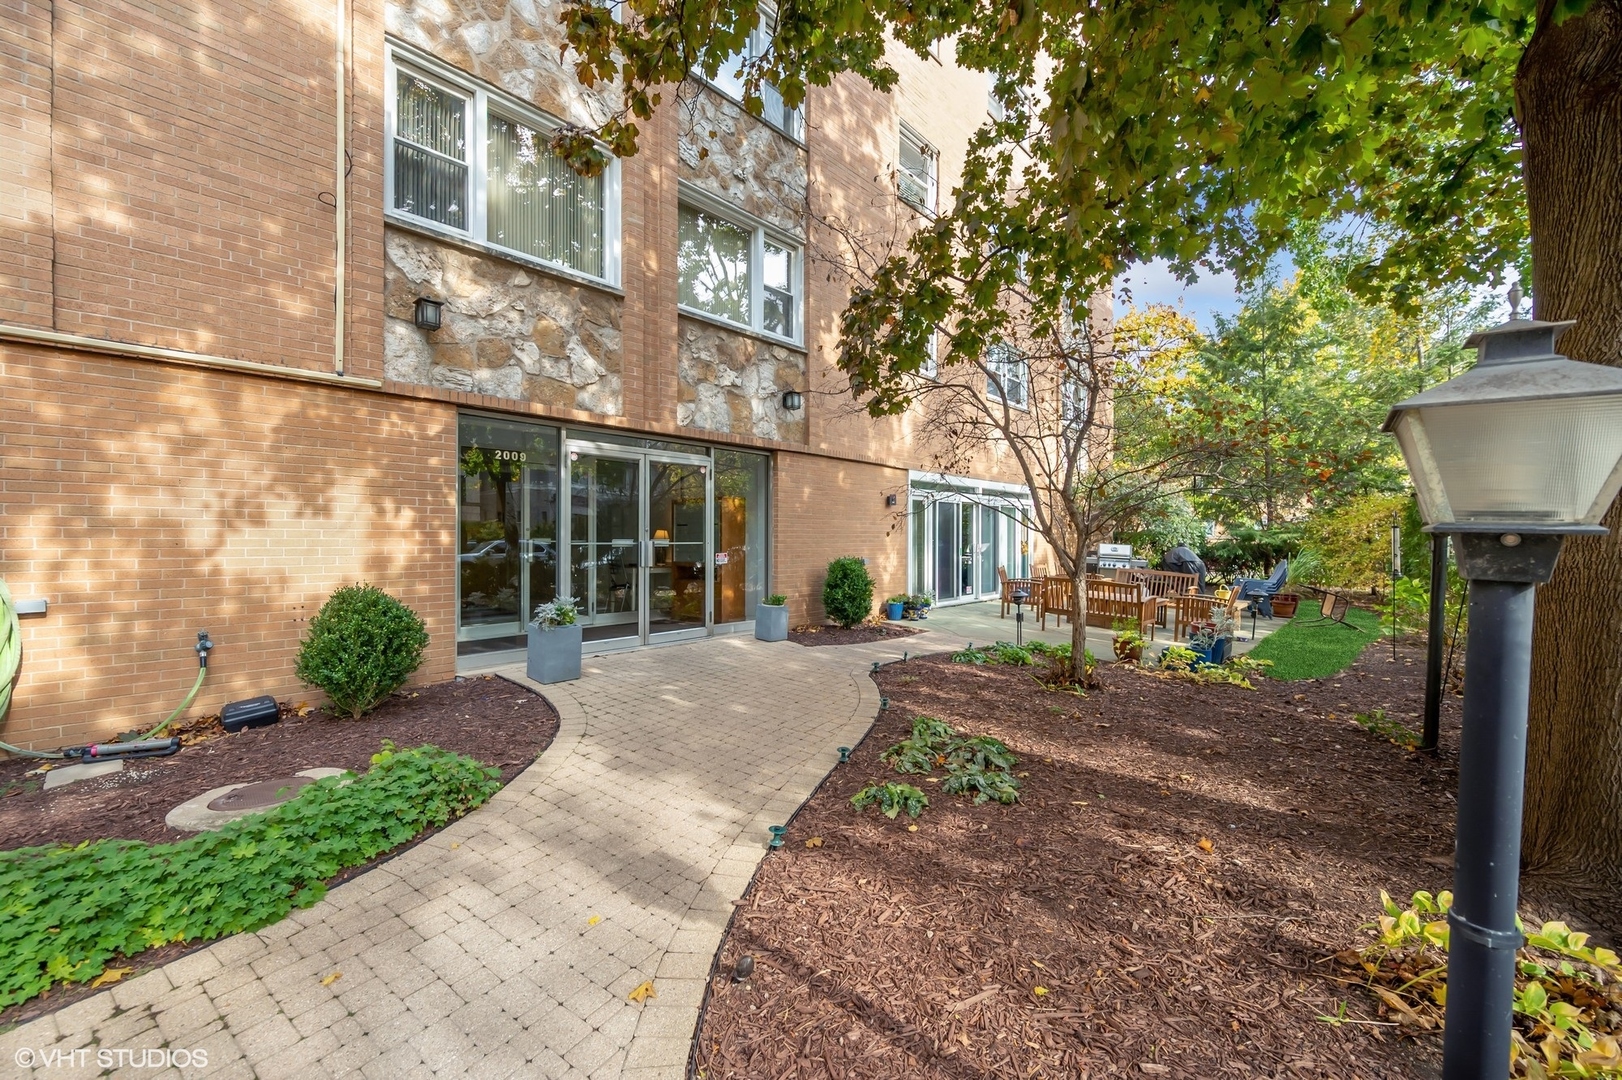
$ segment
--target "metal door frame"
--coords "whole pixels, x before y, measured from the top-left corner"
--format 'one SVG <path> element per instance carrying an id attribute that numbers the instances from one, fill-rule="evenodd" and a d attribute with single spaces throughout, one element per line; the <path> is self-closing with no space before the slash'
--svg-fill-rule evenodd
<path id="1" fill-rule="evenodd" d="M 652 450 L 565 436 L 561 461 L 566 472 L 560 499 L 568 501 L 567 511 L 559 514 L 560 551 L 569 551 L 572 560 L 573 528 L 572 495 L 573 467 L 580 455 L 638 463 L 637 560 L 638 616 L 631 635 L 590 641 L 587 648 L 609 651 L 710 636 L 714 627 L 713 595 L 714 569 L 714 470 L 712 457 L 673 451 Z M 705 481 L 703 517 L 704 552 L 703 625 L 656 633 L 651 630 L 650 581 L 654 550 L 650 518 L 651 492 L 651 464 L 656 463 L 699 466 Z M 595 566 L 592 570 L 592 585 L 595 590 Z"/>

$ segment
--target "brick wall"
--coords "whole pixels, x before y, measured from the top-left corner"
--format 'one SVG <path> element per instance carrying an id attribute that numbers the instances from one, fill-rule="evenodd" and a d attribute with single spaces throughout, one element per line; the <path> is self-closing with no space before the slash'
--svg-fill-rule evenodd
<path id="1" fill-rule="evenodd" d="M 784 593 L 788 598 L 791 625 L 821 622 L 826 616 L 820 600 L 829 560 L 846 555 L 868 558 L 868 569 L 875 582 L 875 609 L 889 595 L 906 591 L 906 498 L 899 498 L 897 508 L 885 507 L 885 494 L 906 488 L 906 470 L 796 453 L 777 454 L 773 478 L 773 563 L 768 591 Z"/>
<path id="2" fill-rule="evenodd" d="M 48 616 L 23 618 L 24 664 L 2 740 L 36 748 L 80 743 L 162 719 L 181 700 L 195 676 L 194 633 L 207 628 L 218 645 L 194 713 L 214 712 L 225 702 L 263 693 L 321 701 L 292 677 L 295 651 L 307 622 L 334 587 L 363 579 L 392 592 L 425 618 L 432 642 L 418 680 L 446 679 L 454 672 L 455 411 L 446 405 L 322 386 L 0 344 L 0 569 L 16 598 L 48 598 Z"/>
<path id="3" fill-rule="evenodd" d="M 203 7 L 188 0 L 139 0 L 130 4 L 57 0 L 48 46 L 50 182 L 32 189 L 54 215 L 55 330 L 330 371 L 333 346 L 335 105 L 332 16 L 296 6 L 230 2 Z M 35 132 L 39 115 L 30 114 L 26 130 Z"/>
<path id="4" fill-rule="evenodd" d="M 0 19 L 0 116 L 6 117 L 5 167 L 0 169 L 0 319 L 48 329 L 52 319 L 51 272 L 53 238 L 50 201 L 51 177 L 51 104 L 52 98 L 50 5 L 32 0 L 22 0 L 8 5 L 5 17 Z"/>

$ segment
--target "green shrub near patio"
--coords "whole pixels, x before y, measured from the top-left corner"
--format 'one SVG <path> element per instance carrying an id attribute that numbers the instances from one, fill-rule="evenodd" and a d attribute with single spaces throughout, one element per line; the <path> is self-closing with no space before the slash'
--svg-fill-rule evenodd
<path id="1" fill-rule="evenodd" d="M 230 822 L 221 829 L 166 844 L 110 839 L 72 846 L 38 847 L 0 852 L 0 1008 L 27 1001 L 59 982 L 82 983 L 94 980 L 115 959 L 174 942 L 201 941 L 262 927 L 321 900 L 327 879 L 463 815 L 484 802 L 499 788 L 498 770 L 430 745 L 397 753 L 386 744 L 364 775 L 321 779 L 279 807 Z"/>
<path id="2" fill-rule="evenodd" d="M 846 629 L 865 621 L 873 612 L 874 583 L 863 560 L 855 557 L 841 557 L 830 562 L 823 591 L 823 606 L 829 617 Z"/>
<path id="3" fill-rule="evenodd" d="M 1286 681 L 1321 678 L 1336 674 L 1352 664 L 1368 644 L 1379 637 L 1379 619 L 1363 609 L 1352 608 L 1347 617 L 1348 627 L 1332 621 L 1315 622 L 1321 615 L 1319 602 L 1303 600 L 1295 617 L 1256 644 L 1246 655 L 1251 659 L 1272 661 L 1267 678 Z"/>

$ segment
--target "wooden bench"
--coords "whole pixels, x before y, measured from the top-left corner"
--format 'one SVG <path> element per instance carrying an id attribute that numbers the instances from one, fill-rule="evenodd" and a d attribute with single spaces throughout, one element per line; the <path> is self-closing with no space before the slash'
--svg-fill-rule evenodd
<path id="1" fill-rule="evenodd" d="M 1237 625 L 1238 617 L 1238 604 L 1233 598 L 1217 596 L 1183 595 L 1165 600 L 1166 608 L 1171 613 L 1173 640 L 1181 638 L 1189 627 L 1215 622 L 1218 610 L 1224 610 Z"/>
<path id="2" fill-rule="evenodd" d="M 1088 577 L 1086 581 L 1087 625 L 1110 629 L 1123 622 L 1153 637 L 1160 599 L 1147 594 L 1140 583 L 1127 583 L 1106 578 Z M 1074 623 L 1076 604 L 1071 580 L 1064 577 L 1049 577 L 1042 580 L 1041 626 L 1045 629 L 1048 615 L 1053 615 L 1058 626 L 1067 618 Z"/>

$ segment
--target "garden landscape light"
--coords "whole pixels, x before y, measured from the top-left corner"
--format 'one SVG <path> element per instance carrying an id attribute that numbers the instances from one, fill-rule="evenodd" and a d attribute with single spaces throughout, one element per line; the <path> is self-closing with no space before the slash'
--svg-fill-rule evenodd
<path id="1" fill-rule="evenodd" d="M 1455 535 L 1460 572 L 1471 581 L 1459 781 L 1443 1080 L 1488 1080 L 1508 1076 L 1511 1048 L 1513 977 L 1522 936 L 1516 924 L 1535 586 L 1551 579 L 1564 536 L 1605 534 L 1600 521 L 1622 486 L 1622 370 L 1568 359 L 1555 352 L 1556 341 L 1573 323 L 1516 319 L 1470 337 L 1479 355 L 1475 368 L 1392 407 L 1384 428 L 1397 437 L 1412 477 L 1427 532 Z"/>

